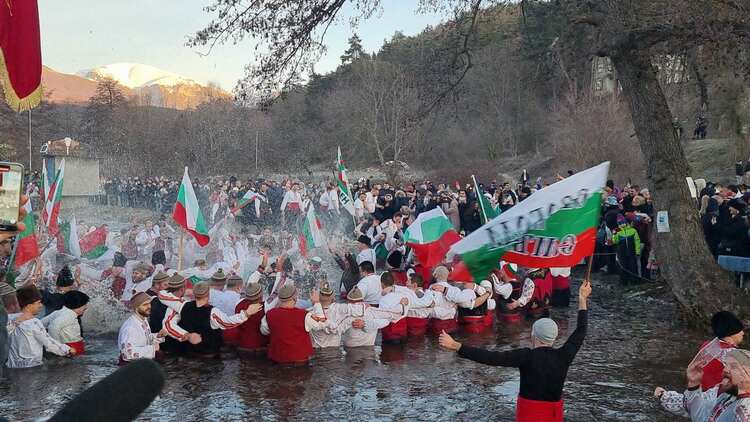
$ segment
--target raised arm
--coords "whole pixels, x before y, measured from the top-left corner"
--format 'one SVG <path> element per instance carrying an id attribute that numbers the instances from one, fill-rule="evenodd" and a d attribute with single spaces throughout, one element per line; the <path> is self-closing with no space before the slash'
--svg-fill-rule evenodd
<path id="1" fill-rule="evenodd" d="M 591 281 L 585 280 L 579 289 L 579 308 L 576 328 L 561 349 L 567 354 L 568 357 L 571 362 L 582 345 L 587 332 L 587 302 L 592 290 L 590 282 Z"/>

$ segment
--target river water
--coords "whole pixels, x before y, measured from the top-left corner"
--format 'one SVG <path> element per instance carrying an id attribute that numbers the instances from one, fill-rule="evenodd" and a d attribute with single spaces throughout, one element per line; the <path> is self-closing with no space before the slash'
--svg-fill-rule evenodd
<path id="1" fill-rule="evenodd" d="M 263 359 L 241 360 L 231 357 L 215 361 L 170 360 L 163 365 L 167 380 L 162 394 L 141 416 L 142 420 L 212 421 L 219 420 L 489 420 L 512 421 L 519 380 L 518 370 L 485 366 L 458 358 L 455 354 L 440 349 L 434 336 L 411 340 L 407 345 L 359 350 L 318 350 L 310 367 L 288 369 L 275 367 Z M 670 300 L 632 294 L 617 287 L 614 279 L 595 279 L 591 302 L 589 334 L 569 373 L 564 395 L 567 421 L 671 421 L 677 418 L 660 410 L 651 394 L 656 385 L 678 390 L 684 388 L 684 368 L 707 333 L 690 332 L 678 319 L 674 304 Z M 0 414 L 12 420 L 33 420 L 50 416 L 64 403 L 91 384 L 117 369 L 116 333 L 109 333 L 87 338 L 87 355 L 71 359 L 50 357 L 42 368 L 11 372 L 0 384 Z M 530 325 L 525 322 L 514 326 L 495 325 L 494 331 L 470 336 L 457 335 L 461 342 L 500 350 L 529 345 Z M 576 311 L 574 306 L 567 310 L 553 310 L 553 318 L 559 323 L 562 341 L 575 328 Z"/>

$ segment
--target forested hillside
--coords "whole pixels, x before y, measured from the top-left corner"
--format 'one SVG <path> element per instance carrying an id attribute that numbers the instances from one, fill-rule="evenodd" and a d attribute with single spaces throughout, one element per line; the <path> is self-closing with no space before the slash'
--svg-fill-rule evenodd
<path id="1" fill-rule="evenodd" d="M 540 168 L 536 175 L 549 176 L 560 170 L 577 169 L 608 159 L 613 161 L 613 175 L 639 179 L 643 173 L 643 160 L 627 109 L 618 95 L 616 76 L 603 58 L 594 63 L 561 53 L 556 46 L 563 19 L 545 2 L 528 2 L 522 13 L 518 6 L 497 7 L 481 11 L 475 33 L 462 41 L 460 22 L 449 22 L 410 38 L 396 32 L 377 53 L 364 51 L 358 38 L 354 36 L 336 71 L 320 75 L 311 70 L 308 78 L 263 104 L 232 103 L 220 98 L 187 111 L 137 106 L 122 95 L 115 83 L 103 81 L 87 107 L 46 104 L 32 112 L 34 150 L 48 140 L 69 136 L 90 144 L 105 162 L 108 173 L 150 175 L 177 174 L 187 162 L 200 174 L 254 173 L 256 138 L 261 171 L 304 171 L 331 165 L 338 144 L 351 168 L 379 166 L 392 171 L 386 164 L 396 159 L 424 172 L 453 179 L 473 173 L 490 178 L 524 167 Z M 707 120 L 709 136 L 729 138 L 737 148 L 732 154 L 746 155 L 744 140 L 748 114 L 745 56 L 726 60 L 723 50 L 702 47 L 655 59 L 661 70 L 661 81 L 685 139 L 691 138 L 699 115 Z M 0 130 L 6 158 L 28 161 L 27 114 L 15 115 L 4 107 L 0 113 Z M 579 69 L 574 75 L 563 69 Z"/>

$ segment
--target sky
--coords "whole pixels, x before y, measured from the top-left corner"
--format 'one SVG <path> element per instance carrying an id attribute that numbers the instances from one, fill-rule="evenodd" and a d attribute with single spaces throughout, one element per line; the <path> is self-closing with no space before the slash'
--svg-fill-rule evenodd
<path id="1" fill-rule="evenodd" d="M 89 0 L 39 0 L 43 63 L 59 72 L 72 73 L 112 63 L 125 62 L 146 64 L 190 78 L 203 83 L 214 82 L 226 90 L 233 89 L 237 80 L 244 75 L 244 66 L 253 59 L 253 43 L 250 39 L 236 45 L 230 44 L 215 47 L 209 56 L 200 56 L 207 50 L 185 47 L 186 38 L 207 24 L 212 17 L 202 9 L 211 0 L 108 0 L 96 2 Z M 347 41 L 355 31 L 360 37 L 367 52 L 375 51 L 398 30 L 410 36 L 419 33 L 428 25 L 436 25 L 447 17 L 438 13 L 418 13 L 419 0 L 381 0 L 382 11 L 353 29 L 347 17 L 355 10 L 348 5 L 340 22 L 330 29 L 325 39 L 329 51 L 315 67 L 316 72 L 323 73 L 334 70 L 340 62 L 339 57 L 347 49 Z"/>

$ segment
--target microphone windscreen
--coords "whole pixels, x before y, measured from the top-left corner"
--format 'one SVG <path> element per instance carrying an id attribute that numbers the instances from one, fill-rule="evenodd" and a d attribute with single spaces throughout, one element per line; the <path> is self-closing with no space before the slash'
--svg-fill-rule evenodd
<path id="1" fill-rule="evenodd" d="M 113 421 L 132 421 L 147 408 L 160 392 L 164 384 L 164 376 L 160 366 L 150 359 L 140 359 L 132 362 L 116 371 L 98 382 L 81 393 L 68 403 L 49 420 L 54 422 L 71 421 L 90 422 Z"/>

